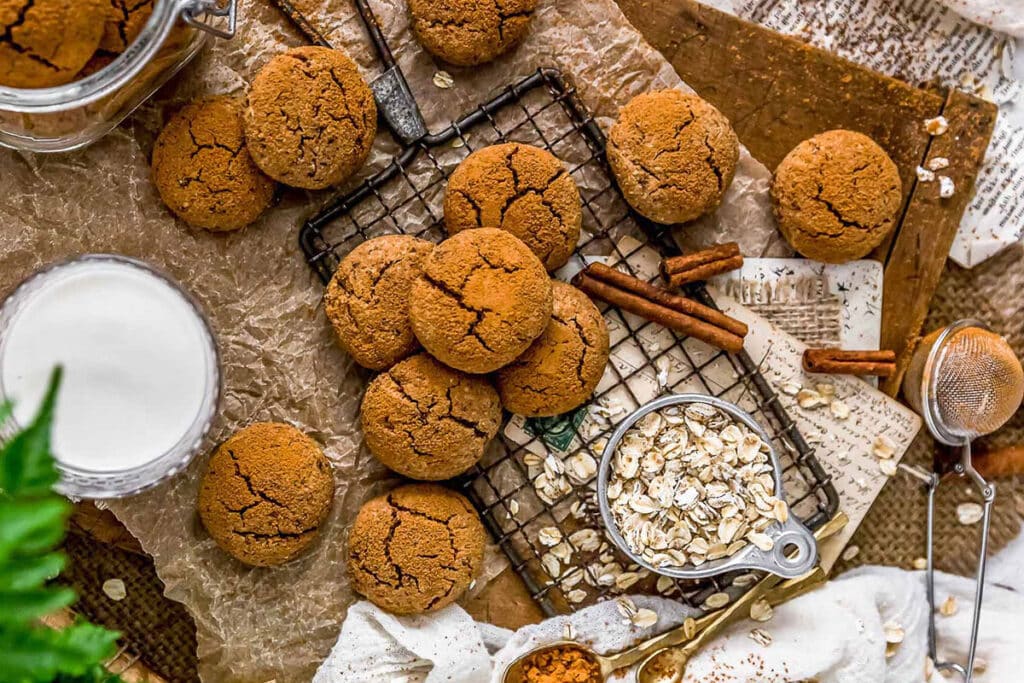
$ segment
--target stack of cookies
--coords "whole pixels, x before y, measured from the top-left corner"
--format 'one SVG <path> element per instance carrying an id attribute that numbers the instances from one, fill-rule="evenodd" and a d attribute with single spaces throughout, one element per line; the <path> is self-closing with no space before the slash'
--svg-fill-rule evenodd
<path id="1" fill-rule="evenodd" d="M 277 182 L 293 187 L 316 190 L 344 183 L 366 162 L 376 133 L 377 113 L 373 95 L 354 62 L 342 51 L 316 46 L 293 48 L 272 58 L 255 76 L 246 99 L 220 95 L 191 103 L 172 117 L 157 138 L 152 157 L 152 178 L 161 198 L 170 210 L 189 225 L 215 231 L 237 230 L 254 222 L 272 203 Z"/>
<path id="2" fill-rule="evenodd" d="M 586 403 L 603 375 L 609 352 L 608 332 L 601 314 L 587 296 L 570 285 L 552 279 L 548 272 L 566 265 L 579 239 L 582 219 L 579 191 L 561 162 L 548 152 L 528 145 L 513 143 L 484 148 L 469 156 L 451 176 L 445 200 L 445 223 L 450 237 L 437 245 L 406 235 L 387 235 L 367 240 L 344 257 L 327 289 L 324 306 L 342 347 L 362 366 L 380 373 L 368 384 L 360 416 L 369 450 L 386 466 L 410 479 L 432 481 L 449 479 L 470 470 L 482 457 L 502 424 L 503 408 L 530 417 L 561 415 Z M 470 581 L 461 568 L 477 566 L 477 546 L 483 544 L 483 530 L 471 507 L 460 495 L 435 485 L 412 485 L 365 504 L 351 533 L 349 567 L 356 589 L 379 605 L 402 614 L 438 608 L 454 600 Z M 397 553 L 416 558 L 415 547 L 438 546 L 433 536 L 450 537 L 438 524 L 457 519 L 459 532 L 440 545 L 450 550 L 446 565 L 460 570 L 440 580 L 438 567 L 393 566 Z M 394 523 L 408 534 L 389 533 Z M 412 572 L 419 581 L 404 581 Z"/>

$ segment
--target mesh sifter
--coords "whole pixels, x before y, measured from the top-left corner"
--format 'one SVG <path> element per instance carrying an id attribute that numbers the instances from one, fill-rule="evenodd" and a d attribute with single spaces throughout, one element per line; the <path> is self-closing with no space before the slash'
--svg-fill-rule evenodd
<path id="1" fill-rule="evenodd" d="M 903 386 L 905 397 L 912 407 L 921 414 L 935 439 L 946 445 L 960 447 L 960 459 L 950 463 L 937 456 L 934 471 L 926 480 L 928 494 L 927 533 L 927 596 L 931 607 L 929 630 L 929 654 L 940 670 L 958 672 L 969 683 L 973 678 L 985 574 L 988 536 L 992 509 L 996 493 L 995 486 L 984 479 L 971 464 L 971 440 L 996 430 L 1009 420 L 1020 405 L 1024 394 L 1024 370 L 1007 342 L 977 320 L 963 320 L 933 332 L 924 338 L 912 358 Z M 933 555 L 935 494 L 945 472 L 966 477 L 979 489 L 983 500 L 982 531 L 971 636 L 966 665 L 938 661 L 935 622 L 934 559 Z"/>

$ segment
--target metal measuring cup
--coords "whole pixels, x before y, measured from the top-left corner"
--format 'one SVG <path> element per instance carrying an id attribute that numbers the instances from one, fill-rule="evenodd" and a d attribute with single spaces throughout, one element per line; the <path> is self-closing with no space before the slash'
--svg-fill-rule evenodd
<path id="1" fill-rule="evenodd" d="M 682 406 L 701 403 L 715 407 L 746 426 L 760 437 L 769 447 L 768 457 L 772 465 L 776 497 L 784 499 L 783 476 L 780 458 L 767 433 L 751 415 L 734 404 L 716 397 L 698 394 L 676 394 L 662 397 L 649 402 L 625 418 L 612 435 L 603 452 L 598 474 L 597 497 L 602 519 L 607 532 L 617 547 L 635 563 L 657 574 L 679 579 L 701 579 L 739 570 L 761 570 L 787 579 L 803 576 L 814 568 L 818 560 L 817 542 L 813 533 L 791 514 L 785 523 L 775 522 L 763 532 L 775 542 L 771 551 L 765 551 L 752 544 L 731 556 L 707 562 L 700 566 L 666 567 L 655 566 L 633 551 L 621 536 L 610 508 L 608 489 L 612 460 L 623 437 L 644 415 L 673 406 Z"/>

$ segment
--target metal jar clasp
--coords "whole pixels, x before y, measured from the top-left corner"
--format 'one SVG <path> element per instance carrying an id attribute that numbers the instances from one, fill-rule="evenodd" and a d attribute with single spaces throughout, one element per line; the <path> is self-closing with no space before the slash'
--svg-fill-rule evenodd
<path id="1" fill-rule="evenodd" d="M 181 17 L 186 24 L 192 27 L 206 32 L 223 39 L 232 39 L 236 33 L 237 19 L 237 0 L 226 0 L 226 2 L 217 0 L 192 0 L 182 8 Z M 227 27 L 225 28 L 207 23 L 201 17 L 227 17 Z"/>

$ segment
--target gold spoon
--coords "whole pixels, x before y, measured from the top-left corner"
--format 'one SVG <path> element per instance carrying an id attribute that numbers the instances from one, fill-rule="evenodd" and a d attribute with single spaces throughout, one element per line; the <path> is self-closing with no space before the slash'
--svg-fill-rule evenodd
<path id="1" fill-rule="evenodd" d="M 602 680 L 606 680 L 614 671 L 643 662 L 638 673 L 638 682 L 645 683 L 679 681 L 689 658 L 727 626 L 748 616 L 750 605 L 763 598 L 773 605 L 781 604 L 819 586 L 827 577 L 824 571 L 819 567 L 805 576 L 783 582 L 780 577 L 768 575 L 749 591 L 723 610 L 697 619 L 689 618 L 680 626 L 619 653 L 608 655 L 600 655 L 584 645 L 570 640 L 558 641 L 525 653 L 511 663 L 505 671 L 502 679 L 503 683 L 526 683 L 524 665 L 529 657 L 560 648 L 571 647 L 582 653 L 599 667 Z M 841 512 L 814 533 L 819 542 L 837 533 L 846 525 L 848 518 Z M 660 656 L 671 652 L 670 658 L 667 662 Z M 676 677 L 664 678 L 669 671 Z"/>

